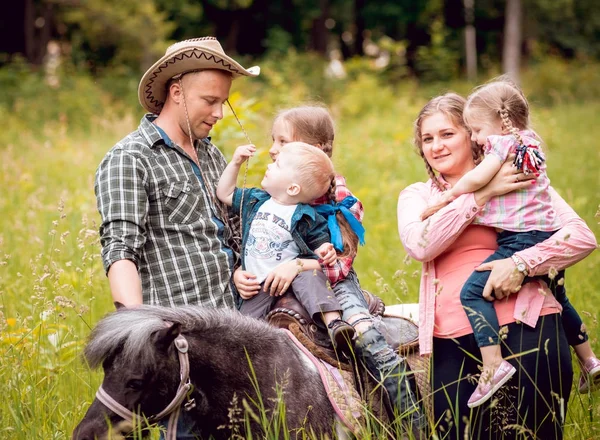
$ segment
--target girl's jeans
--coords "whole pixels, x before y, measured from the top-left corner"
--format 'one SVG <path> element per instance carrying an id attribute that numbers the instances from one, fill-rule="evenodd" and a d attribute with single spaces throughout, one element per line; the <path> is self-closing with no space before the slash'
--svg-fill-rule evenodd
<path id="1" fill-rule="evenodd" d="M 352 270 L 345 279 L 337 283 L 333 287 L 334 293 L 342 308 L 342 319 L 347 321 L 351 316 L 359 314 L 372 320 L 372 325 L 364 332 L 357 337 L 355 347 L 358 358 L 362 359 L 370 373 L 376 378 L 382 382 L 393 404 L 400 414 L 410 412 L 410 418 L 415 428 L 421 428 L 424 421 L 416 397 L 415 390 L 416 386 L 407 362 L 391 347 L 378 327 L 381 319 L 372 317 L 355 272 Z"/>
<path id="2" fill-rule="evenodd" d="M 479 347 L 482 347 L 499 344 L 499 325 L 493 302 L 486 301 L 482 296 L 484 287 L 490 275 L 490 271 L 483 272 L 473 272 L 463 287 L 460 296 L 461 302 L 466 312 Z M 570 345 L 577 345 L 587 341 L 588 337 L 582 326 L 582 320 L 567 298 L 564 285 L 559 285 L 558 281 L 564 278 L 564 271 L 560 271 L 552 280 L 549 276 L 531 277 L 524 278 L 523 285 L 534 278 L 544 280 L 563 308 L 562 317 L 565 332 Z M 483 262 L 486 262 L 508 258 L 513 254 L 533 246 L 549 238 L 554 232 L 537 231 L 519 232 L 504 231 L 498 234 L 497 240 L 499 248 Z"/>

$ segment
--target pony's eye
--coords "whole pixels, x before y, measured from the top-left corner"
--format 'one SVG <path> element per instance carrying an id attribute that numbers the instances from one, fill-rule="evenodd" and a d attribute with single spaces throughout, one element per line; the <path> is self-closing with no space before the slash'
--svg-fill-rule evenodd
<path id="1" fill-rule="evenodd" d="M 135 390 L 141 390 L 143 387 L 144 383 L 142 380 L 138 379 L 132 379 L 128 381 L 126 387 Z"/>

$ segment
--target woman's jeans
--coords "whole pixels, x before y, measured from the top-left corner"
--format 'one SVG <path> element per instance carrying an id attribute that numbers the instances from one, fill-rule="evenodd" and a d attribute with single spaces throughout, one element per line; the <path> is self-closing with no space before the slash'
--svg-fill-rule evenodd
<path id="1" fill-rule="evenodd" d="M 499 325 L 493 302 L 489 302 L 482 297 L 483 290 L 491 272 L 485 271 L 483 272 L 473 272 L 463 287 L 460 296 L 461 302 L 466 312 L 479 347 L 482 347 L 499 344 Z M 587 341 L 588 337 L 582 326 L 582 320 L 567 298 L 564 283 L 565 272 L 561 271 L 551 280 L 549 276 L 531 277 L 524 278 L 523 284 L 534 279 L 544 280 L 563 308 L 562 316 L 565 333 L 570 345 L 577 345 Z M 549 238 L 554 232 L 537 231 L 519 232 L 504 231 L 498 234 L 497 240 L 499 247 L 484 263 L 511 257 L 514 253 L 531 247 Z M 563 286 L 557 282 L 563 278 Z"/>

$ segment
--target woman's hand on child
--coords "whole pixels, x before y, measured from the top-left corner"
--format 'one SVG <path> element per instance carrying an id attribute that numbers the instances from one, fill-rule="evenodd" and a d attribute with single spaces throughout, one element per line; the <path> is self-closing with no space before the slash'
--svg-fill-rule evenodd
<path id="1" fill-rule="evenodd" d="M 237 147 L 234 153 L 232 160 L 235 164 L 240 165 L 253 156 L 256 151 L 256 147 L 252 144 L 248 144 Z"/>
<path id="2" fill-rule="evenodd" d="M 247 300 L 251 298 L 257 294 L 260 290 L 260 285 L 256 278 L 256 275 L 244 270 L 240 267 L 234 271 L 233 277 L 233 281 L 238 292 L 243 299 Z"/>
<path id="3" fill-rule="evenodd" d="M 265 280 L 263 288 L 265 292 L 267 292 L 272 296 L 280 296 L 284 294 L 290 286 L 292 282 L 299 273 L 299 269 L 303 267 L 297 264 L 296 260 L 292 260 L 278 265 L 272 272 L 271 271 Z"/>
<path id="4" fill-rule="evenodd" d="M 482 264 L 475 269 L 477 271 L 491 271 L 490 275 L 483 291 L 483 296 L 486 300 L 491 301 L 495 299 L 503 299 L 511 294 L 519 291 L 525 277 L 523 274 L 515 269 L 515 264 L 511 258 L 504 259 L 487 262 Z"/>
<path id="5" fill-rule="evenodd" d="M 314 252 L 320 259 L 322 263 L 326 265 L 331 266 L 337 261 L 337 254 L 334 247 L 331 243 L 325 243 L 320 246 Z"/>

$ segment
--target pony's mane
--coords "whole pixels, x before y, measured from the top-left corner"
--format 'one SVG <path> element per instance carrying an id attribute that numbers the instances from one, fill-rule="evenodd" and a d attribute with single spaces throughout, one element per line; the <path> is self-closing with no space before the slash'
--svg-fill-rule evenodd
<path id="1" fill-rule="evenodd" d="M 141 306 L 134 308 L 121 309 L 108 315 L 100 321 L 92 331 L 84 353 L 90 368 L 98 368 L 105 359 L 122 350 L 121 356 L 124 362 L 134 362 L 139 365 L 149 365 L 154 363 L 154 350 L 148 350 L 148 344 L 152 339 L 152 335 L 171 323 L 179 323 L 181 327 L 181 333 L 196 333 L 200 334 L 204 331 L 219 332 L 224 338 L 234 336 L 238 339 L 246 335 L 249 340 L 254 340 L 258 337 L 263 338 L 275 330 L 267 324 L 245 316 L 235 311 L 224 309 L 210 309 L 194 306 L 171 308 L 156 306 Z"/>

